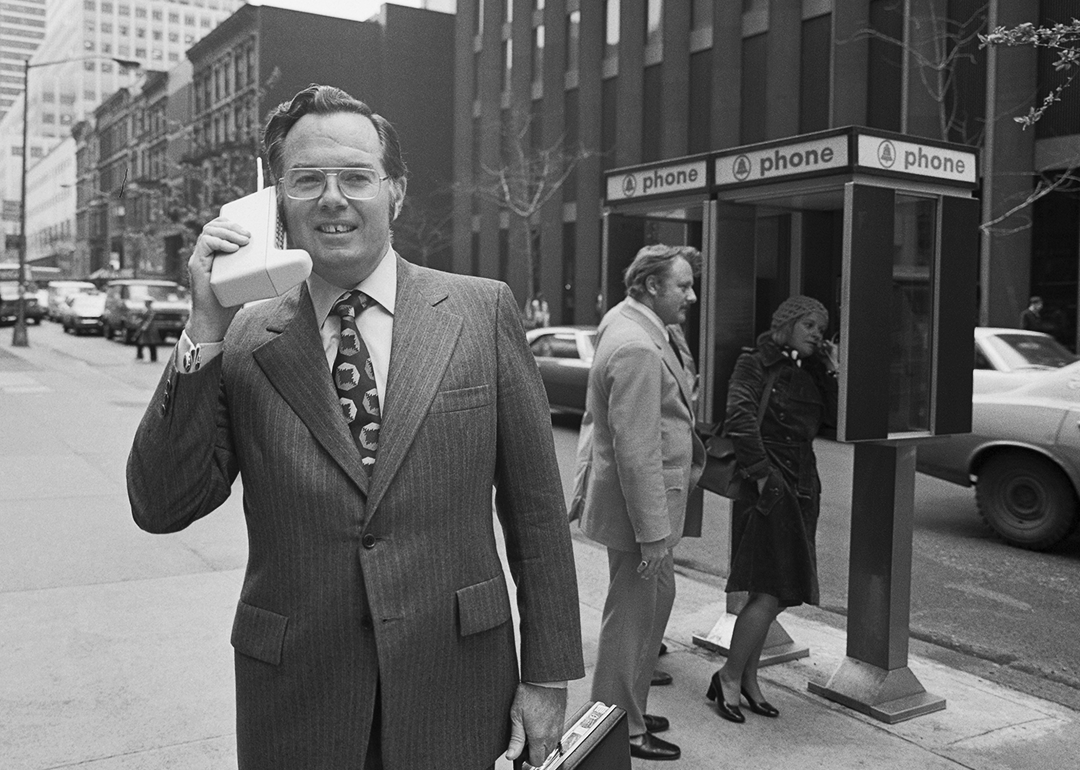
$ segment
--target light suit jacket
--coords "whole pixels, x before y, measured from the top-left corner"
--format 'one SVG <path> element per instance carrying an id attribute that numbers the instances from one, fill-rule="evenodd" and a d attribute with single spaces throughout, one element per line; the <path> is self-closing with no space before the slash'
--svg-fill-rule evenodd
<path id="1" fill-rule="evenodd" d="M 588 384 L 586 420 L 591 424 L 591 469 L 588 474 L 580 525 L 588 537 L 616 550 L 637 551 L 640 543 L 664 540 L 670 548 L 678 543 L 683 532 L 688 494 L 696 484 L 704 464 L 705 450 L 693 429 L 693 375 L 682 366 L 662 330 L 644 314 L 624 301 L 610 310 L 602 320 Z"/>
<path id="2" fill-rule="evenodd" d="M 305 283 L 280 298 L 244 309 L 230 327 L 223 353 L 194 374 L 180 376 L 169 364 L 138 430 L 128 464 L 129 497 L 138 526 L 152 532 L 176 532 L 222 504 L 238 474 L 242 474 L 250 557 L 231 636 L 235 652 L 239 768 L 358 769 L 366 752 L 377 685 L 382 703 L 382 753 L 388 768 L 487 767 L 508 744 L 508 713 L 519 678 L 509 600 L 496 551 L 491 509 L 492 483 L 497 483 L 496 499 L 521 613 L 521 680 L 540 683 L 583 676 L 575 571 L 546 398 L 510 290 L 502 283 L 422 269 L 399 259 L 393 338 L 377 460 L 370 480 L 341 413 Z"/>

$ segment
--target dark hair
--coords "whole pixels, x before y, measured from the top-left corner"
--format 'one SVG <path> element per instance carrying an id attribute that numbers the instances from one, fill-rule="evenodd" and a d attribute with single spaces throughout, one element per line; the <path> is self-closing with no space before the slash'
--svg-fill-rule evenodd
<path id="1" fill-rule="evenodd" d="M 288 133 L 302 117 L 309 114 L 326 115 L 341 113 L 359 114 L 369 119 L 377 132 L 382 150 L 382 164 L 387 175 L 398 188 L 408 173 L 402 156 L 398 135 L 390 122 L 380 115 L 374 113 L 368 105 L 336 87 L 313 84 L 298 92 L 290 101 L 281 103 L 271 112 L 263 133 L 263 145 L 272 180 L 275 184 L 283 175 L 283 144 Z M 391 216 L 395 215 L 395 207 L 399 202 L 391 202 Z"/>
<path id="2" fill-rule="evenodd" d="M 701 256 L 698 250 L 689 246 L 671 246 L 663 244 L 656 244 L 642 247 L 624 273 L 624 281 L 628 294 L 635 299 L 639 299 L 646 294 L 646 279 L 654 275 L 661 278 L 667 275 L 674 260 L 679 257 L 684 258 L 689 264 L 695 276 L 701 272 Z"/>

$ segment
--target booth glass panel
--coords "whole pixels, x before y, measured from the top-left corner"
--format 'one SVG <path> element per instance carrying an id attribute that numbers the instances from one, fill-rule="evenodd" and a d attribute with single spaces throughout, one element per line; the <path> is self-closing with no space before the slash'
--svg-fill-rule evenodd
<path id="1" fill-rule="evenodd" d="M 937 199 L 898 194 L 896 198 L 894 240 L 892 260 L 892 292 L 890 322 L 889 433 L 929 432 L 931 428 L 931 396 L 933 305 L 933 287 L 937 218 Z"/>

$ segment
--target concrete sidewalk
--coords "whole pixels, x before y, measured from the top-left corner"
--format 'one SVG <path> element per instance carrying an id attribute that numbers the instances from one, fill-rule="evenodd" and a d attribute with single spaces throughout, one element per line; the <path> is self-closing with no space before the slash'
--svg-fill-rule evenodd
<path id="1" fill-rule="evenodd" d="M 0 422 L 8 439 L 0 449 L 0 712 L 0 769 L 41 770 L 76 767 L 97 770 L 222 770 L 235 767 L 231 623 L 247 556 L 239 488 L 222 508 L 185 531 L 167 536 L 147 536 L 131 523 L 124 485 L 124 458 L 159 368 L 104 360 L 92 364 L 37 346 L 0 355 Z M 683 747 L 683 758 L 671 767 L 712 768 L 1071 768 L 1080 765 L 1080 714 L 913 654 L 909 665 L 928 691 L 947 700 L 946 710 L 891 727 L 808 693 L 807 682 L 826 682 L 844 655 L 845 635 L 808 608 L 782 615 L 788 633 L 811 649 L 811 657 L 762 670 L 763 689 L 782 714 L 776 721 L 749 714 L 743 726 L 725 722 L 703 697 L 709 677 L 724 659 L 690 643 L 695 634 L 706 634 L 725 610 L 722 586 L 709 576 L 681 571 L 663 668 L 674 675 L 674 685 L 652 689 L 649 712 L 669 717 L 673 728 L 663 736 Z M 606 554 L 600 547 L 574 536 L 588 677 L 570 684 L 571 709 L 587 700 L 607 580 Z"/>

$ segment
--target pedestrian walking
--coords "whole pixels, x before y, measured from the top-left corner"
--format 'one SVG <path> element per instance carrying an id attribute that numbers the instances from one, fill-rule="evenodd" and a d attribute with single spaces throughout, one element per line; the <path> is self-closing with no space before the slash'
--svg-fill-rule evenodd
<path id="1" fill-rule="evenodd" d="M 835 424 L 838 389 L 836 379 L 838 365 L 834 346 L 825 340 L 829 314 L 818 300 L 799 295 L 787 299 L 774 311 L 770 330 L 758 337 L 756 349 L 739 356 L 729 386 L 724 429 L 732 442 L 751 502 L 733 505 L 732 560 L 726 591 L 748 593 L 748 600 L 736 619 L 727 661 L 711 678 L 706 697 L 715 701 L 720 716 L 732 722 L 744 723 L 740 694 L 753 713 L 776 718 L 780 712 L 765 699 L 758 681 L 759 660 L 770 625 L 785 607 L 819 603 L 815 539 L 821 489 L 812 442 L 823 424 Z"/>
<path id="2" fill-rule="evenodd" d="M 632 757 L 672 761 L 681 755 L 680 747 L 655 735 L 669 728 L 668 718 L 645 712 L 665 628 L 676 596 L 672 551 L 684 532 L 688 492 L 695 486 L 704 464 L 704 448 L 693 429 L 693 375 L 685 366 L 667 325 L 685 323 L 688 308 L 696 299 L 692 282 L 701 262 L 698 250 L 688 247 L 653 245 L 642 248 L 624 274 L 628 297 L 606 314 L 599 325 L 595 356 L 590 371 L 584 425 L 592 430 L 589 445 L 579 448 L 579 477 L 584 485 L 580 527 L 587 537 L 607 547 L 610 583 L 604 608 L 591 697 L 620 706 L 627 712 Z"/>
<path id="3" fill-rule="evenodd" d="M 1044 304 L 1042 297 L 1036 295 L 1030 298 L 1028 307 L 1023 310 L 1020 315 L 1019 324 L 1021 329 L 1029 330 L 1047 333 L 1051 333 L 1053 324 L 1052 320 L 1043 314 Z"/>
<path id="4" fill-rule="evenodd" d="M 418 267 L 400 258 L 391 244 L 391 227 L 406 193 L 406 170 L 397 133 L 387 120 L 338 88 L 312 85 L 272 111 L 263 137 L 290 244 L 311 254 L 312 274 L 281 297 L 238 310 L 220 306 L 210 285 L 212 259 L 225 259 L 250 240 L 243 224 L 219 218 L 205 225 L 188 263 L 193 290 L 190 320 L 137 432 L 128 463 L 128 487 L 134 518 L 145 531 L 177 532 L 221 505 L 241 475 L 250 555 L 232 632 L 235 662 L 238 761 L 240 770 L 489 768 L 501 753 L 540 766 L 562 736 L 568 680 L 584 676 L 575 567 L 547 400 L 522 328 L 518 305 L 505 283 Z M 520 615 L 520 664 L 491 508 L 493 486 Z"/>
<path id="5" fill-rule="evenodd" d="M 147 348 L 150 362 L 157 363 L 157 345 L 160 340 L 158 331 L 154 322 L 156 314 L 153 306 L 154 300 L 148 296 L 144 303 L 144 308 L 140 315 L 135 337 L 137 351 L 136 360 L 143 360 L 143 347 Z"/>

